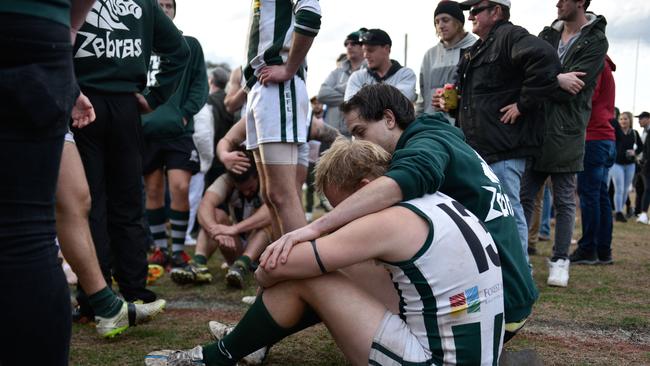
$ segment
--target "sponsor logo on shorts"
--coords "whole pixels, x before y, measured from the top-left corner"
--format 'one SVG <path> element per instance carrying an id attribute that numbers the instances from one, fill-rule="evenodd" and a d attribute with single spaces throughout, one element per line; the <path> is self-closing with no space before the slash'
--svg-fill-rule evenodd
<path id="1" fill-rule="evenodd" d="M 454 295 L 449 298 L 451 309 L 451 315 L 459 315 L 466 310 L 468 314 L 469 313 L 476 313 L 480 312 L 480 304 L 479 291 L 478 286 L 475 286 L 462 292 L 458 294 Z"/>
<path id="2" fill-rule="evenodd" d="M 190 155 L 190 159 L 189 160 L 193 162 L 199 162 L 199 156 L 197 150 L 192 150 Z"/>

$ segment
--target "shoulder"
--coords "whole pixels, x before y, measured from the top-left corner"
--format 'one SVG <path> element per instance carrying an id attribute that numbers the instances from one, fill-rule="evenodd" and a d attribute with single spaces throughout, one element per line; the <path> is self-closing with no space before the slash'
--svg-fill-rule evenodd
<path id="1" fill-rule="evenodd" d="M 194 53 L 199 50 L 202 51 L 202 47 L 199 41 L 194 37 L 185 35 L 183 36 L 191 51 Z"/>
<path id="2" fill-rule="evenodd" d="M 405 67 L 403 67 L 397 72 L 405 76 L 410 77 L 415 77 L 415 73 L 411 68 Z"/>
<path id="3" fill-rule="evenodd" d="M 368 74 L 367 69 L 363 68 L 353 72 L 350 76 L 349 81 L 356 82 L 363 80 L 368 77 Z"/>

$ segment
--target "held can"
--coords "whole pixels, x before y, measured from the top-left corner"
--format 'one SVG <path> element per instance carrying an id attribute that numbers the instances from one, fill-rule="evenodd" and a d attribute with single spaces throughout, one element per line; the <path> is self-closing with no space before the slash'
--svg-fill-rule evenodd
<path id="1" fill-rule="evenodd" d="M 458 104 L 458 95 L 454 84 L 445 84 L 443 88 L 437 88 L 435 93 L 439 97 L 444 98 L 445 102 L 445 106 L 447 110 L 452 110 L 457 108 Z"/>
<path id="2" fill-rule="evenodd" d="M 449 110 L 457 109 L 458 105 L 458 96 L 457 91 L 454 84 L 446 84 L 445 83 L 444 88 L 443 96 L 445 100 L 445 104 Z"/>

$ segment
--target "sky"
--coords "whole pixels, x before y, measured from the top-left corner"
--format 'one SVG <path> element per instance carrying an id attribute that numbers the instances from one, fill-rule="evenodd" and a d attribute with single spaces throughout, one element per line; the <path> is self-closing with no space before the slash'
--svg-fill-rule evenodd
<path id="1" fill-rule="evenodd" d="M 322 11 L 321 29 L 307 57 L 309 68 L 307 87 L 310 97 L 317 94 L 321 84 L 334 68 L 337 56 L 345 51 L 343 45 L 346 35 L 362 27 L 384 29 L 391 37 L 393 43 L 391 57 L 419 74 L 421 60 L 426 51 L 438 43 L 433 23 L 433 12 L 439 0 L 321 0 L 320 4 Z M 608 22 L 607 33 L 610 47 L 608 53 L 617 66 L 614 76 L 617 84 L 616 105 L 623 111 L 631 111 L 636 115 L 643 111 L 650 111 L 650 6 L 650 0 L 593 0 L 589 10 L 606 18 Z M 206 60 L 214 62 L 225 62 L 234 67 L 245 62 L 245 43 L 249 17 L 250 1 L 200 0 L 177 0 L 176 26 L 186 34 L 196 37 L 202 45 Z M 550 25 L 557 15 L 554 0 L 512 0 L 511 19 L 512 23 L 525 27 L 531 34 L 537 34 L 546 26 Z M 466 21 L 465 28 L 471 32 L 471 22 Z M 405 40 L 407 34 L 408 46 L 405 53 Z"/>

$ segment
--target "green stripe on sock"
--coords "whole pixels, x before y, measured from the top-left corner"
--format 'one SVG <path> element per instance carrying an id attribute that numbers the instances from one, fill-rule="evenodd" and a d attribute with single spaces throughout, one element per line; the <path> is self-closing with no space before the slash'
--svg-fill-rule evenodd
<path id="1" fill-rule="evenodd" d="M 250 257 L 246 256 L 247 255 L 243 255 L 238 258 L 237 259 L 235 262 L 241 262 L 246 270 L 250 270 L 251 264 L 252 261 L 251 261 Z"/>
<path id="2" fill-rule="evenodd" d="M 198 264 L 203 265 L 207 265 L 208 259 L 206 256 L 199 254 L 197 254 L 193 256 L 193 261 Z"/>
<path id="3" fill-rule="evenodd" d="M 150 210 L 146 210 L 146 215 L 148 222 L 150 231 L 153 238 L 157 246 L 162 247 L 166 247 L 166 243 L 167 235 L 165 225 L 167 218 L 166 210 L 162 206 L 161 208 Z"/>
<path id="4" fill-rule="evenodd" d="M 172 245 L 177 247 L 172 250 L 179 250 L 178 246 L 183 246 L 185 241 L 189 218 L 189 211 L 182 211 L 170 210 L 170 217 L 172 232 Z M 182 250 L 182 248 L 179 249 Z"/>
<path id="5" fill-rule="evenodd" d="M 119 312 L 122 307 L 123 301 L 117 297 L 113 291 L 108 287 L 108 286 L 103 288 L 103 289 L 88 297 L 89 302 L 95 314 L 102 317 L 111 317 L 115 315 Z"/>

